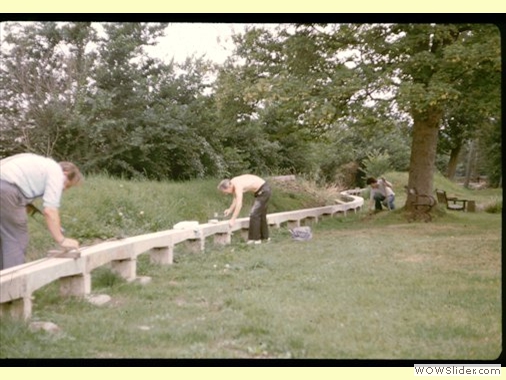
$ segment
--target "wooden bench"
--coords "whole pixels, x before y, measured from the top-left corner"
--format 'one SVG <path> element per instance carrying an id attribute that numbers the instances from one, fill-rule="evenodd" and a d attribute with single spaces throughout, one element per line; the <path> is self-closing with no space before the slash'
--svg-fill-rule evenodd
<path id="1" fill-rule="evenodd" d="M 459 199 L 456 197 L 448 197 L 445 191 L 436 189 L 436 193 L 438 202 L 445 205 L 447 209 L 457 211 L 462 211 L 466 210 L 467 206 L 467 203 L 471 201 L 463 199 Z"/>

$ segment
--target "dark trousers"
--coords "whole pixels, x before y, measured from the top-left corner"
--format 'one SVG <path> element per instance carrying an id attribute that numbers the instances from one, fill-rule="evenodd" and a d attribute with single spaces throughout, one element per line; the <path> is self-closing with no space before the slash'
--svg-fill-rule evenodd
<path id="1" fill-rule="evenodd" d="M 267 205 L 271 195 L 271 190 L 270 186 L 265 182 L 255 194 L 255 200 L 250 213 L 250 217 L 248 235 L 248 240 L 265 240 L 269 238 L 269 232 L 267 220 Z"/>
<path id="2" fill-rule="evenodd" d="M 29 202 L 24 196 L 18 187 L 0 179 L 0 270 L 5 269 L 25 263 L 25 254 L 29 239 L 28 232 L 26 206 Z"/>
<path id="3" fill-rule="evenodd" d="M 395 208 L 394 202 L 395 198 L 395 196 L 393 195 L 389 195 L 388 198 L 383 195 L 380 193 L 376 194 L 375 194 L 374 198 L 375 202 L 375 210 L 382 210 L 382 204 L 390 210 L 394 210 Z"/>
<path id="4" fill-rule="evenodd" d="M 374 196 L 375 204 L 375 210 L 382 210 L 382 204 L 386 197 L 380 193 L 376 193 Z"/>

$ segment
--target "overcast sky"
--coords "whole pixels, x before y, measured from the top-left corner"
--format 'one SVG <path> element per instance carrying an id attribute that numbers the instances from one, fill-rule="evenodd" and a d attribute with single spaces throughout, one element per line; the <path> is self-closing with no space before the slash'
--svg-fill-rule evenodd
<path id="1" fill-rule="evenodd" d="M 155 47 L 145 49 L 151 54 L 159 58 L 166 60 L 173 58 L 180 63 L 184 61 L 186 57 L 194 54 L 198 57 L 204 54 L 206 59 L 209 59 L 217 63 L 223 63 L 231 53 L 234 46 L 231 37 L 232 34 L 242 32 L 245 24 L 190 23 L 175 23 L 169 25 L 165 32 L 166 36 L 160 40 L 159 44 Z"/>
<path id="2" fill-rule="evenodd" d="M 176 63 L 183 63 L 187 57 L 194 55 L 198 58 L 205 54 L 204 58 L 211 60 L 216 63 L 221 64 L 230 56 L 234 48 L 231 35 L 234 34 L 243 33 L 246 26 L 256 26 L 268 28 L 274 28 L 278 24 L 268 24 L 210 23 L 175 22 L 169 24 L 165 31 L 165 37 L 159 39 L 158 43 L 155 47 L 148 46 L 144 48 L 151 56 L 159 58 L 167 62 L 174 58 Z M 6 22 L 0 22 L 0 37 L 3 37 L 2 29 Z M 97 22 L 95 26 L 100 25 Z"/>
<path id="3" fill-rule="evenodd" d="M 147 47 L 146 50 L 153 56 L 166 60 L 174 58 L 176 62 L 180 63 L 184 61 L 187 56 L 194 54 L 198 57 L 205 54 L 205 58 L 209 59 L 217 63 L 223 63 L 231 53 L 234 46 L 232 42 L 231 35 L 235 32 L 243 32 L 245 24 L 215 23 L 170 23 L 165 32 L 166 36 L 160 39 L 157 47 Z M 1 30 L 5 23 L 3 21 L 0 25 L 0 37 L 3 37 Z"/>

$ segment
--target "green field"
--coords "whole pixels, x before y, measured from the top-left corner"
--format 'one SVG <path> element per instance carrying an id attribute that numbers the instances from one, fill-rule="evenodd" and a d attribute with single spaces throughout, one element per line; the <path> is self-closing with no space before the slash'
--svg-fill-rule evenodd
<path id="1" fill-rule="evenodd" d="M 49 285 L 34 294 L 33 315 L 31 321 L 23 322 L 1 319 L 0 358 L 289 358 L 320 359 L 493 360 L 502 352 L 501 254 L 502 190 L 467 190 L 436 176 L 436 186 L 458 196 L 476 200 L 479 211 L 475 213 L 451 212 L 438 208 L 431 223 L 409 223 L 401 209 L 405 196 L 398 190 L 396 211 L 371 214 L 367 210 L 327 219 L 312 225 L 313 239 L 306 242 L 293 241 L 285 225 L 272 231 L 271 243 L 248 247 L 236 233 L 228 246 L 214 246 L 209 242 L 204 253 L 192 254 L 182 246 L 175 247 L 175 264 L 164 267 L 151 264 L 144 254 L 138 258 L 138 275 L 152 277 L 147 285 L 126 282 L 104 267 L 93 272 L 92 294 L 108 294 L 112 301 L 99 308 L 82 299 L 61 299 L 57 284 Z M 128 236 L 166 229 L 181 220 L 205 221 L 215 212 L 225 210 L 231 199 L 216 193 L 217 181 L 206 180 L 183 183 L 154 183 L 119 181 L 103 177 L 89 178 L 85 186 L 67 193 L 62 212 L 62 219 L 68 235 L 77 237 L 85 244 L 120 235 Z M 276 186 L 269 213 L 332 203 L 331 191 L 319 193 L 307 183 L 294 186 Z M 30 258 L 40 257 L 52 245 L 41 223 L 31 220 Z M 32 321 L 50 321 L 60 326 L 57 333 L 29 330 Z M 406 173 L 391 173 L 389 177 L 400 190 L 407 181 Z M 244 216 L 248 214 L 250 198 L 246 198 Z"/>

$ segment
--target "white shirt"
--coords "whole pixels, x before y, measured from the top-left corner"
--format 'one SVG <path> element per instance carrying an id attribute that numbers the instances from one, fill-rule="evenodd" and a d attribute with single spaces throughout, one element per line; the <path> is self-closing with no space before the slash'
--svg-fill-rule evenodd
<path id="1" fill-rule="evenodd" d="M 370 197 L 371 200 L 373 200 L 375 194 L 380 193 L 387 198 L 391 195 L 395 195 L 395 194 L 391 188 L 387 186 L 385 182 L 381 179 L 378 179 L 377 182 L 378 184 L 378 188 L 371 188 Z"/>
<path id="2" fill-rule="evenodd" d="M 48 207 L 59 208 L 61 195 L 64 187 L 65 176 L 61 167 L 57 162 L 52 159 L 30 153 L 22 153 L 0 160 L 0 179 L 8 182 L 17 186 L 26 198 L 31 199 L 42 197 L 43 201 L 43 207 Z"/>

